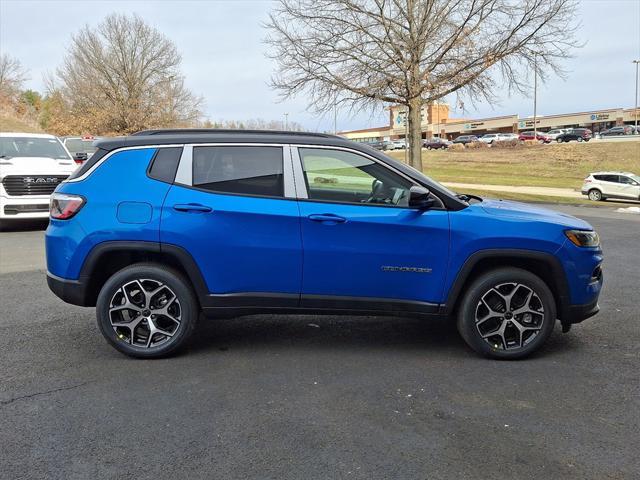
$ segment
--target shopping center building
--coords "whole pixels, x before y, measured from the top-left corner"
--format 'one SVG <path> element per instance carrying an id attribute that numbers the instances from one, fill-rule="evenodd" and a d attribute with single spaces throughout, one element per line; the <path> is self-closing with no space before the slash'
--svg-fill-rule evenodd
<path id="1" fill-rule="evenodd" d="M 435 103 L 424 106 L 421 113 L 422 121 L 422 138 L 438 137 L 452 139 L 463 134 L 471 134 L 480 136 L 486 133 L 516 133 L 534 128 L 534 117 L 520 118 L 517 114 L 487 118 L 471 119 L 449 118 L 449 105 L 441 103 Z M 640 110 L 617 108 L 611 109 L 554 115 L 538 115 L 535 122 L 537 130 L 544 131 L 559 128 L 587 128 L 596 133 L 614 126 L 623 125 L 634 125 L 637 116 L 640 125 Z M 406 107 L 402 106 L 389 107 L 389 124 L 381 127 L 339 132 L 340 135 L 355 141 L 368 142 L 404 138 L 406 134 Z"/>

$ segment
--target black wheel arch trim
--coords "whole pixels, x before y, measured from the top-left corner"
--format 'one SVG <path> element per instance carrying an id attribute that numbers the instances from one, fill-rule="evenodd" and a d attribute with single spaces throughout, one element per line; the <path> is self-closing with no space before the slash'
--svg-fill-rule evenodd
<path id="1" fill-rule="evenodd" d="M 521 249 L 484 249 L 476 252 L 468 257 L 458 272 L 447 296 L 446 303 L 441 306 L 441 313 L 447 315 L 452 314 L 463 291 L 465 285 L 473 270 L 480 261 L 491 259 L 497 260 L 502 259 L 515 259 L 532 260 L 542 262 L 549 267 L 556 282 L 555 289 L 553 285 L 549 286 L 556 298 L 558 306 L 558 316 L 561 320 L 568 314 L 570 305 L 570 292 L 564 268 L 558 259 L 550 253 L 538 251 Z"/>
<path id="2" fill-rule="evenodd" d="M 197 298 L 202 302 L 208 295 L 208 290 L 201 272 L 193 258 L 187 251 L 180 247 L 173 245 L 150 241 L 108 241 L 97 244 L 88 253 L 84 261 L 77 279 L 68 279 L 59 277 L 47 271 L 47 282 L 52 292 L 65 301 L 72 304 L 82 306 L 95 306 L 95 299 L 96 295 L 92 288 L 91 281 L 95 271 L 104 255 L 115 252 L 139 252 L 172 257 L 185 272 L 194 289 Z"/>
<path id="3" fill-rule="evenodd" d="M 209 312 L 229 310 L 238 312 L 253 310 L 277 310 L 333 312 L 404 314 L 424 314 L 436 316 L 448 316 L 452 314 L 473 269 L 480 261 L 488 259 L 523 259 L 540 261 L 550 268 L 556 282 L 554 292 L 558 306 L 558 317 L 571 323 L 576 323 L 587 316 L 580 306 L 571 305 L 568 285 L 565 272 L 559 260 L 550 253 L 529 250 L 511 249 L 489 249 L 477 251 L 467 259 L 457 274 L 444 304 L 439 305 L 430 303 L 383 298 L 363 298 L 305 295 L 265 292 L 246 292 L 226 294 L 213 294 L 209 291 L 201 271 L 191 254 L 183 248 L 175 245 L 148 241 L 108 241 L 95 245 L 85 259 L 77 280 L 64 279 L 47 272 L 47 279 L 50 289 L 66 302 L 82 306 L 94 306 L 95 302 L 91 302 L 92 293 L 89 285 L 92 275 L 102 256 L 115 251 L 147 252 L 171 257 L 182 267 L 193 287 L 202 308 Z M 586 309 L 592 315 L 593 307 Z"/>

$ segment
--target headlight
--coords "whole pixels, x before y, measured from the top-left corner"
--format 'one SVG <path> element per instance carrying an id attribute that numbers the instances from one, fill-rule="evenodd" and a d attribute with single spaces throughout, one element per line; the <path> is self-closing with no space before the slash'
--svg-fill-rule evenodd
<path id="1" fill-rule="evenodd" d="M 582 247 L 596 247 L 600 245 L 600 241 L 599 236 L 595 231 L 577 230 L 566 230 L 565 234 L 569 240 L 577 246 Z"/>

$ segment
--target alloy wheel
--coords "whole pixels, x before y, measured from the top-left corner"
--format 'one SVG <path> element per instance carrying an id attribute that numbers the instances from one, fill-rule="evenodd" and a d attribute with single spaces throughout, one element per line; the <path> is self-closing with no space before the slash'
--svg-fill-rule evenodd
<path id="1" fill-rule="evenodd" d="M 169 341 L 180 329 L 182 317 L 182 311 L 180 302 L 174 291 L 165 284 L 153 279 L 136 279 L 121 285 L 112 297 L 109 306 L 109 321 L 118 339 L 133 346 L 145 348 L 157 347 Z"/>
<path id="2" fill-rule="evenodd" d="M 588 195 L 589 199 L 593 201 L 597 201 L 601 200 L 601 193 L 597 190 L 593 189 L 595 190 L 591 190 Z"/>
<path id="3" fill-rule="evenodd" d="M 482 339 L 496 349 L 507 350 L 519 349 L 527 345 L 540 333 L 545 319 L 544 308 L 539 296 L 532 288 L 520 283 L 502 283 L 491 288 L 481 296 L 475 311 L 475 325 Z"/>

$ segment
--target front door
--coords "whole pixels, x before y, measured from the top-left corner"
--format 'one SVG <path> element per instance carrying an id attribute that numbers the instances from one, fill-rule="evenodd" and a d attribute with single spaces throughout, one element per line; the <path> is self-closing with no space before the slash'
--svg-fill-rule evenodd
<path id="1" fill-rule="evenodd" d="M 176 178 L 186 184 L 174 184 L 168 193 L 163 206 L 161 229 L 161 241 L 163 245 L 172 244 L 184 248 L 194 259 L 202 274 L 212 299 L 217 299 L 230 306 L 244 303 L 255 304 L 255 299 L 273 297 L 292 301 L 280 303 L 297 306 L 301 287 L 302 253 L 298 204 L 295 198 L 286 198 L 284 192 L 283 147 L 279 146 L 193 146 L 192 159 L 181 159 L 193 163 L 186 168 L 188 180 Z M 181 162 L 178 174 L 185 168 Z"/>
<path id="2" fill-rule="evenodd" d="M 408 300 L 438 304 L 442 300 L 443 286 L 449 251 L 449 223 L 448 212 L 442 208 L 435 208 L 424 212 L 408 207 L 409 191 L 413 181 L 371 158 L 352 151 L 324 148 L 308 148 L 298 147 L 308 199 L 300 199 L 300 208 L 304 255 L 302 299 L 329 300 L 334 297 L 353 297 L 369 299 L 369 304 L 378 301 Z"/>
<path id="3" fill-rule="evenodd" d="M 636 181 L 629 177 L 625 175 L 618 176 L 619 180 L 618 188 L 619 190 L 619 195 L 622 197 L 632 199 L 638 199 L 640 196 L 640 186 Z"/>

